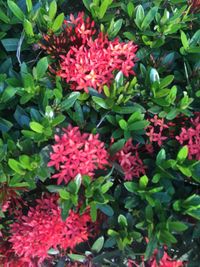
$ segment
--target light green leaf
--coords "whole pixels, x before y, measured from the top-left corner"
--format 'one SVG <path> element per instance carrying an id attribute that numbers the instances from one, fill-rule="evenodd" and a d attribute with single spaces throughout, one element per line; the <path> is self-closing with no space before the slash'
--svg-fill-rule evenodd
<path id="1" fill-rule="evenodd" d="M 34 36 L 33 28 L 31 22 L 26 19 L 24 21 L 24 29 L 26 34 L 30 36 Z"/>
<path id="2" fill-rule="evenodd" d="M 100 237 L 96 240 L 92 246 L 91 250 L 97 253 L 99 253 L 103 247 L 104 243 L 104 237 L 102 236 Z"/>
<path id="3" fill-rule="evenodd" d="M 10 0 L 7 1 L 8 5 L 9 8 L 18 19 L 23 22 L 25 17 L 23 12 L 18 6 L 16 3 Z"/>
<path id="4" fill-rule="evenodd" d="M 43 125 L 39 124 L 41 123 L 35 122 L 30 122 L 30 128 L 34 131 L 38 133 L 43 133 L 44 129 Z"/>
<path id="5" fill-rule="evenodd" d="M 52 31 L 54 32 L 58 31 L 61 27 L 63 23 L 64 19 L 64 13 L 62 13 L 58 15 L 55 20 L 52 27 Z"/>

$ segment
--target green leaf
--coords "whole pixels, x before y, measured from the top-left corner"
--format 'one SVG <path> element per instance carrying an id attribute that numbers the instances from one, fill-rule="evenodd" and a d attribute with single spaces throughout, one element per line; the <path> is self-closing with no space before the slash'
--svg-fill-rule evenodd
<path id="1" fill-rule="evenodd" d="M 34 131 L 38 133 L 43 133 L 44 129 L 43 125 L 39 124 L 41 123 L 35 122 L 30 122 L 30 128 Z"/>
<path id="2" fill-rule="evenodd" d="M 137 192 L 138 186 L 136 183 L 132 182 L 125 182 L 124 185 L 127 190 L 132 193 Z"/>
<path id="3" fill-rule="evenodd" d="M 15 159 L 9 159 L 8 162 L 9 167 L 17 173 L 21 175 L 24 175 L 25 173 L 20 164 L 19 165 L 19 161 L 18 163 Z"/>
<path id="4" fill-rule="evenodd" d="M 10 52 L 17 51 L 19 40 L 20 39 L 14 38 L 5 38 L 7 39 L 3 39 L 1 40 L 2 44 L 7 52 Z"/>
<path id="5" fill-rule="evenodd" d="M 117 35 L 121 28 L 123 23 L 123 19 L 121 19 L 117 20 L 115 23 L 114 21 L 113 29 L 111 33 L 109 33 L 109 36 L 113 38 Z"/>
<path id="6" fill-rule="evenodd" d="M 138 121 L 133 123 L 129 125 L 128 126 L 128 130 L 133 131 L 142 130 L 146 128 L 149 124 L 149 122 L 145 120 L 141 121 Z"/>
<path id="7" fill-rule="evenodd" d="M 90 11 L 90 7 L 91 1 L 89 0 L 83 0 L 83 3 L 88 11 Z"/>
<path id="8" fill-rule="evenodd" d="M 18 7 L 19 6 L 12 1 L 10 0 L 7 1 L 9 9 L 13 12 L 13 13 L 20 21 L 24 21 L 25 16 L 24 15 L 23 11 Z"/>
<path id="9" fill-rule="evenodd" d="M 33 28 L 31 22 L 26 19 L 24 21 L 24 25 L 23 23 L 24 27 L 25 33 L 30 36 L 34 36 Z"/>
<path id="10" fill-rule="evenodd" d="M 186 34 L 181 30 L 180 33 L 181 31 L 181 39 L 184 49 L 187 49 L 189 46 L 189 42 L 188 42 Z"/>
<path id="11" fill-rule="evenodd" d="M 166 153 L 164 149 L 161 149 L 158 154 L 156 158 L 156 163 L 158 166 L 161 165 L 162 162 L 166 160 Z"/>
<path id="12" fill-rule="evenodd" d="M 125 228 L 129 225 L 128 224 L 126 217 L 124 215 L 120 214 L 118 217 L 118 223 L 119 223 L 121 227 Z"/>
<path id="13" fill-rule="evenodd" d="M 200 47 L 189 47 L 189 49 L 188 47 L 186 51 L 189 53 L 198 53 L 196 54 L 200 53 Z"/>
<path id="14" fill-rule="evenodd" d="M 11 128 L 13 125 L 10 121 L 6 120 L 7 119 L 0 118 L 0 131 L 3 132 L 8 132 Z"/>
<path id="15" fill-rule="evenodd" d="M 91 202 L 90 205 L 90 215 L 93 222 L 95 222 L 97 218 L 97 207 L 96 202 Z"/>
<path id="16" fill-rule="evenodd" d="M 183 147 L 179 150 L 179 151 L 177 155 L 177 160 L 181 162 L 182 162 L 187 158 L 188 154 L 188 148 L 189 147 L 185 146 Z"/>
<path id="17" fill-rule="evenodd" d="M 49 17 L 52 21 L 53 20 L 56 14 L 57 10 L 57 3 L 55 0 L 51 2 L 49 9 Z"/>
<path id="18" fill-rule="evenodd" d="M 55 20 L 52 27 L 52 31 L 54 32 L 58 31 L 61 27 L 63 23 L 64 19 L 64 13 L 62 13 L 58 15 Z"/>
<path id="19" fill-rule="evenodd" d="M 139 185 L 141 189 L 145 189 L 148 183 L 148 177 L 145 175 L 141 177 L 139 181 Z"/>
<path id="20" fill-rule="evenodd" d="M 104 16 L 109 6 L 112 4 L 113 0 L 103 0 L 102 3 L 99 8 L 99 12 L 98 15 L 99 19 L 102 19 Z"/>
<path id="21" fill-rule="evenodd" d="M 10 18 L 5 14 L 1 8 L 0 9 L 0 20 L 8 24 L 9 22 L 10 24 Z"/>
<path id="22" fill-rule="evenodd" d="M 113 155 L 123 148 L 123 147 L 125 143 L 125 139 L 122 139 L 118 141 L 111 145 L 113 146 L 110 147 L 110 151 L 111 155 Z"/>
<path id="23" fill-rule="evenodd" d="M 134 11 L 134 6 L 132 2 L 129 2 L 127 6 L 127 12 L 130 18 L 132 18 Z"/>
<path id="24" fill-rule="evenodd" d="M 190 169 L 188 168 L 190 167 L 182 166 L 181 166 L 177 164 L 176 166 L 178 167 L 178 168 L 185 176 L 190 177 L 192 176 L 192 173 Z"/>
<path id="25" fill-rule="evenodd" d="M 16 93 L 18 89 L 19 88 L 13 88 L 15 87 L 8 86 L 4 91 L 1 98 L 1 102 L 6 102 L 10 100 Z"/>
<path id="26" fill-rule="evenodd" d="M 154 251 L 157 247 L 157 240 L 156 235 L 153 235 L 148 242 L 145 253 L 145 260 L 149 259 L 152 255 Z"/>
<path id="27" fill-rule="evenodd" d="M 32 0 L 26 0 L 26 4 L 28 13 L 32 11 Z"/>
<path id="28" fill-rule="evenodd" d="M 136 17 L 135 22 L 139 29 L 140 27 L 141 29 L 141 25 L 144 19 L 145 15 L 144 10 L 142 6 L 143 5 L 138 5 L 136 8 Z"/>
<path id="29" fill-rule="evenodd" d="M 99 204 L 98 203 L 97 208 L 100 210 L 105 214 L 110 217 L 114 215 L 114 211 L 113 211 L 112 207 L 106 204 Z"/>
<path id="30" fill-rule="evenodd" d="M 174 79 L 174 76 L 173 75 L 169 75 L 165 77 L 165 78 L 161 80 L 160 84 L 160 88 L 164 88 L 168 86 L 170 84 L 171 84 Z"/>
<path id="31" fill-rule="evenodd" d="M 78 254 L 67 254 L 67 255 L 71 260 L 80 262 L 84 262 L 86 258 L 84 258 L 86 257 Z"/>
<path id="32" fill-rule="evenodd" d="M 36 67 L 36 71 L 37 79 L 41 79 L 45 74 L 48 68 L 48 61 L 47 57 L 43 57 L 43 58 L 39 60 Z"/>
<path id="33" fill-rule="evenodd" d="M 102 250 L 104 243 L 104 237 L 102 236 L 98 238 L 94 243 L 91 248 L 91 250 L 97 253 L 98 253 Z"/>
<path id="34" fill-rule="evenodd" d="M 100 98 L 101 97 L 92 96 L 93 101 L 99 106 L 105 109 L 109 109 L 108 105 L 107 104 L 104 99 Z"/>
<path id="35" fill-rule="evenodd" d="M 186 231 L 184 230 L 188 229 L 188 226 L 185 224 L 181 222 L 177 221 L 172 221 L 174 222 L 169 221 L 168 223 L 167 221 L 167 225 L 170 232 L 174 231 L 179 232 Z"/>
<path id="36" fill-rule="evenodd" d="M 123 119 L 122 118 L 119 122 L 119 124 L 121 128 L 121 129 L 126 130 L 127 128 L 127 122 Z"/>
<path id="37" fill-rule="evenodd" d="M 163 229 L 159 232 L 159 240 L 165 244 L 166 243 L 168 245 L 172 244 L 170 243 L 175 243 L 177 242 L 176 238 L 168 231 Z"/>
<path id="38" fill-rule="evenodd" d="M 61 103 L 61 110 L 65 110 L 65 111 L 72 107 L 80 95 L 80 92 L 72 92 L 67 98 L 67 99 L 62 102 Z"/>
<path id="39" fill-rule="evenodd" d="M 144 30 L 148 28 L 150 24 L 153 20 L 158 10 L 158 7 L 154 7 L 150 9 L 150 10 L 146 15 L 141 25 L 142 30 Z"/>

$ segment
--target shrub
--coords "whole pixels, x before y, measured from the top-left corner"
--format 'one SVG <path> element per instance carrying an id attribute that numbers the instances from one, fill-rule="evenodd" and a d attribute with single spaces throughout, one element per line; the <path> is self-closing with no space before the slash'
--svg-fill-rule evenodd
<path id="1" fill-rule="evenodd" d="M 198 267 L 200 260 L 199 250 L 200 242 L 200 60 L 200 1 L 174 0 L 168 1 L 98 0 L 69 1 L 59 0 L 38 1 L 30 0 L 0 0 L 0 38 L 1 44 L 0 61 L 0 169 L 1 173 L 0 184 L 0 265 L 5 267 L 52 266 L 120 266 L 133 267 L 137 266 Z"/>

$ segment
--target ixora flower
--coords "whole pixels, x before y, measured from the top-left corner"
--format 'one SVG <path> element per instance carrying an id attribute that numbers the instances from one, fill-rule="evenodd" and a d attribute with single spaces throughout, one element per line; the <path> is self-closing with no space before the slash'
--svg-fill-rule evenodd
<path id="1" fill-rule="evenodd" d="M 180 133 L 176 138 L 181 145 L 187 145 L 188 147 L 189 152 L 188 155 L 189 159 L 193 159 L 200 160 L 200 112 L 197 112 L 194 119 L 190 119 L 190 126 L 192 126 L 188 128 L 187 126 L 181 128 L 181 132 Z"/>
<path id="2" fill-rule="evenodd" d="M 93 177 L 95 169 L 104 169 L 108 162 L 108 154 L 104 147 L 104 143 L 99 140 L 99 135 L 97 134 L 95 135 L 87 133 L 81 133 L 78 127 L 73 127 L 70 125 L 65 129 L 63 129 L 64 134 L 61 136 L 55 135 L 56 144 L 52 146 L 53 151 L 50 155 L 50 161 L 48 164 L 49 167 L 54 166 L 57 172 L 51 177 L 57 179 L 57 183 L 60 184 L 64 181 L 67 184 L 70 180 L 74 179 L 77 174 L 86 175 Z"/>
<path id="3" fill-rule="evenodd" d="M 190 9 L 192 13 L 196 13 L 200 11 L 200 0 L 188 0 L 188 4 L 190 5 Z"/>
<path id="4" fill-rule="evenodd" d="M 118 39 L 116 39 L 113 41 L 109 41 L 108 38 L 101 33 L 95 40 L 88 40 L 87 45 L 83 45 L 78 48 L 72 47 L 66 55 L 61 55 L 61 59 L 63 60 L 60 65 L 61 70 L 56 74 L 66 80 L 66 82 L 70 84 L 72 90 L 84 90 L 88 93 L 88 87 L 92 87 L 97 90 L 101 93 L 102 89 L 104 85 L 110 85 L 114 77 L 114 71 L 121 71 L 127 77 L 132 74 L 134 74 L 133 70 L 136 48 L 136 47 L 132 42 L 124 43 L 120 43 Z"/>
<path id="5" fill-rule="evenodd" d="M 18 218 L 11 226 L 10 230 L 11 236 L 9 241 L 12 245 L 12 249 L 18 257 L 23 259 L 26 262 L 37 260 L 39 264 L 50 257 L 48 254 L 49 249 L 53 248 L 60 251 L 72 250 L 79 244 L 88 240 L 90 233 L 89 225 L 91 224 L 91 219 L 89 214 L 87 211 L 81 215 L 71 210 L 67 218 L 64 222 L 61 217 L 61 211 L 57 203 L 57 195 L 47 195 L 37 200 L 37 206 L 30 208 L 27 215 Z"/>
<path id="6" fill-rule="evenodd" d="M 92 87 L 100 92 L 101 92 L 104 85 L 110 85 L 114 77 L 114 71 L 121 71 L 127 77 L 132 74 L 134 74 L 133 70 L 135 57 L 135 53 L 137 48 L 131 41 L 126 43 L 121 42 L 117 39 L 110 41 L 108 39 L 103 33 L 99 33 L 95 39 L 94 36 L 96 31 L 94 22 L 88 18 L 84 19 L 84 12 L 79 13 L 77 18 L 70 14 L 70 20 L 64 22 L 64 27 L 63 32 L 59 35 L 52 34 L 48 35 L 44 35 L 44 42 L 39 45 L 54 59 L 54 63 L 50 67 L 51 71 L 61 77 L 69 83 L 72 90 L 84 90 L 88 93 L 88 87 Z"/>
<path id="7" fill-rule="evenodd" d="M 169 126 L 165 123 L 163 117 L 161 120 L 156 114 L 152 119 L 148 120 L 150 121 L 150 124 L 147 129 L 146 134 L 148 136 L 149 136 L 150 143 L 155 142 L 160 146 L 162 145 L 163 141 L 167 139 L 167 136 L 164 135 L 164 130 L 169 128 Z"/>
<path id="8" fill-rule="evenodd" d="M 121 150 L 117 152 L 115 156 L 114 155 L 114 159 L 118 161 L 121 167 L 124 172 L 125 176 L 125 180 L 131 180 L 135 177 L 140 177 L 140 176 L 145 174 L 145 171 L 146 167 L 143 162 L 140 158 L 138 151 L 138 146 L 133 146 L 132 141 L 132 139 L 129 139 Z"/>
<path id="9" fill-rule="evenodd" d="M 183 262 L 181 261 L 177 261 L 172 259 L 167 253 L 168 252 L 164 252 L 164 254 L 159 264 L 156 261 L 155 256 L 152 262 L 151 263 L 151 267 L 183 267 Z"/>

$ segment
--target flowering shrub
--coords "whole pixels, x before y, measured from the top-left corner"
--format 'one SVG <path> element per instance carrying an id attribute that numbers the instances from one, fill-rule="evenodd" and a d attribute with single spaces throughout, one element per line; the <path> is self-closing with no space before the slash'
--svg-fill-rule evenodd
<path id="1" fill-rule="evenodd" d="M 174 0 L 168 1 L 98 0 L 69 1 L 59 0 L 6 0 L 0 0 L 0 43 L 1 47 L 0 60 L 0 224 L 0 267 L 29 267 L 74 266 L 97 267 L 101 266 L 148 267 L 198 267 L 200 260 L 199 250 L 200 230 L 200 58 L 200 1 Z"/>

